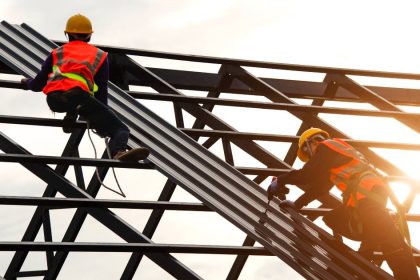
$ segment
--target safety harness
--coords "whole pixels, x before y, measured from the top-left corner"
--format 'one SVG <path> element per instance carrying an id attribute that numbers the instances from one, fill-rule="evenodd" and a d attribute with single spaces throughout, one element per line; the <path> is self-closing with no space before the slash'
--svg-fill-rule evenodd
<path id="1" fill-rule="evenodd" d="M 359 175 L 359 179 L 353 181 L 342 195 L 343 197 L 343 203 L 347 205 L 349 198 L 350 200 L 351 195 L 356 195 L 358 192 L 363 194 L 367 198 L 372 200 L 380 204 L 383 204 L 384 199 L 382 196 L 371 191 L 369 191 L 359 185 L 360 180 L 364 176 L 382 176 L 375 171 L 369 170 Z M 411 246 L 411 238 L 406 217 L 405 207 L 401 204 L 399 202 L 390 188 L 384 177 L 384 186 L 390 199 L 392 203 L 395 207 L 397 211 L 396 216 L 397 219 L 396 224 L 398 229 L 408 245 Z M 359 201 L 357 199 L 354 207 L 350 207 L 350 213 L 352 217 L 354 223 L 349 223 L 349 227 L 351 232 L 357 234 L 361 234 L 363 230 L 358 211 L 352 211 L 352 208 L 357 209 L 359 205 Z"/>
<path id="2" fill-rule="evenodd" d="M 384 205 L 387 198 L 362 186 L 361 181 L 366 181 L 370 180 L 374 182 L 379 180 L 381 183 L 380 185 L 386 188 L 386 191 L 391 201 L 397 210 L 397 226 L 406 243 L 411 246 L 411 239 L 405 214 L 405 209 L 403 205 L 401 205 L 390 188 L 386 178 L 379 173 L 364 157 L 362 154 L 340 139 L 325 140 L 327 146 L 335 150 L 352 157 L 361 163 L 356 165 L 352 166 L 357 172 L 353 173 L 350 177 L 346 179 L 345 188 L 342 193 L 343 203 L 344 205 L 348 206 L 351 218 L 351 222 L 349 224 L 349 228 L 352 233 L 356 235 L 362 234 L 363 229 L 360 217 L 358 211 L 353 211 L 359 208 L 360 193 L 364 197 L 376 202 L 380 205 Z M 341 180 L 336 177 L 335 176 L 335 182 Z"/>

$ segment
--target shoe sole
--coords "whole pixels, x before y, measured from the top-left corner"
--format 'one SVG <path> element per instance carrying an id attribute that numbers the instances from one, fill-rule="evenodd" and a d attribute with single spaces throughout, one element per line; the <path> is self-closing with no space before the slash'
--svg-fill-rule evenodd
<path id="1" fill-rule="evenodd" d="M 147 158 L 149 154 L 149 150 L 145 148 L 135 148 L 122 155 L 122 156 L 117 159 L 121 161 L 133 162 L 145 159 Z"/>

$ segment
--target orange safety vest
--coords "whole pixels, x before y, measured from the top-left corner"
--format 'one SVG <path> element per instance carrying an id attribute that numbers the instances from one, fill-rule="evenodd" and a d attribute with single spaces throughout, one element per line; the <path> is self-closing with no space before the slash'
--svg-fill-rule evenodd
<path id="1" fill-rule="evenodd" d="M 350 162 L 330 170 L 330 179 L 343 193 L 343 202 L 346 206 L 353 207 L 357 207 L 357 202 L 367 196 L 374 186 L 384 186 L 385 182 L 371 165 L 370 165 L 362 154 L 346 142 L 340 139 L 335 138 L 333 139 L 326 140 L 321 143 L 333 150 L 345 156 L 353 158 Z"/>
<path id="2" fill-rule="evenodd" d="M 43 89 L 43 93 L 47 94 L 53 91 L 66 91 L 76 87 L 79 87 L 85 91 L 93 95 L 97 90 L 97 86 L 94 82 L 94 76 L 107 57 L 107 53 L 99 49 L 94 46 L 82 41 L 72 41 L 58 48 L 54 49 L 52 53 L 53 63 L 53 72 L 49 74 L 49 78 L 46 85 Z"/>

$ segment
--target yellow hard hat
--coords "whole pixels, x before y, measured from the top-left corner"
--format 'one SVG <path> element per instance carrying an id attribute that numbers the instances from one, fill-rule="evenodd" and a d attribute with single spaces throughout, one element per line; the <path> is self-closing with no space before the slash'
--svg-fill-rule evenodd
<path id="1" fill-rule="evenodd" d="M 90 21 L 87 17 L 80 14 L 77 14 L 70 17 L 67 22 L 65 32 L 68 33 L 85 34 L 89 34 L 93 33 L 92 26 L 91 22 Z"/>
<path id="2" fill-rule="evenodd" d="M 317 134 L 320 134 L 327 138 L 330 138 L 329 133 L 319 128 L 310 128 L 303 132 L 299 138 L 297 155 L 299 159 L 303 162 L 307 162 L 309 159 L 309 155 L 305 152 L 303 150 L 305 143 L 308 139 Z"/>

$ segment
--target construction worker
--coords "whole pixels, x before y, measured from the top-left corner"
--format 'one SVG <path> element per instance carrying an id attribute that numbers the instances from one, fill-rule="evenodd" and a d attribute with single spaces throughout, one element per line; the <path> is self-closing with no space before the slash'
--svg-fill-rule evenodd
<path id="1" fill-rule="evenodd" d="M 393 272 L 395 279 L 408 280 L 418 280 L 419 277 L 412 253 L 390 215 L 385 207 L 387 202 L 389 189 L 385 180 L 365 158 L 360 152 L 341 139 L 331 138 L 327 132 L 318 128 L 310 128 L 300 135 L 297 154 L 299 159 L 305 163 L 302 169 L 290 171 L 277 177 L 270 185 L 268 189 L 268 197 L 283 196 L 286 184 L 301 185 L 308 185 L 309 189 L 294 202 L 285 200 L 280 203 L 282 207 L 289 207 L 300 209 L 312 201 L 329 192 L 334 185 L 342 192 L 343 200 L 343 205 L 332 211 L 324 217 L 324 221 L 333 231 L 353 240 L 361 241 L 359 252 L 369 260 L 373 259 L 373 250 L 380 249 L 383 253 L 386 261 Z"/>
<path id="2" fill-rule="evenodd" d="M 79 115 L 86 120 L 90 128 L 95 129 L 101 137 L 110 137 L 109 147 L 112 158 L 124 161 L 144 159 L 148 156 L 149 152 L 147 148 L 142 147 L 126 151 L 129 134 L 129 129 L 115 114 L 107 105 L 107 88 L 109 73 L 108 58 L 107 53 L 88 43 L 93 32 L 90 20 L 81 14 L 76 14 L 68 19 L 64 33 L 68 38 L 69 42 L 53 50 L 44 62 L 40 71 L 34 79 L 24 77 L 21 81 L 25 89 L 36 91 L 43 91 L 47 96 L 47 104 L 53 112 L 65 112 L 66 115 L 63 120 L 63 130 L 67 133 L 71 132 L 71 128 Z"/>

